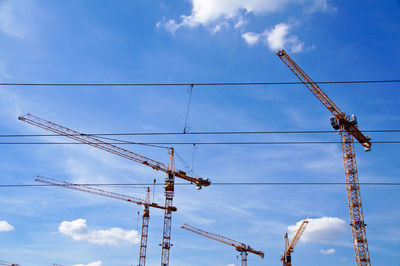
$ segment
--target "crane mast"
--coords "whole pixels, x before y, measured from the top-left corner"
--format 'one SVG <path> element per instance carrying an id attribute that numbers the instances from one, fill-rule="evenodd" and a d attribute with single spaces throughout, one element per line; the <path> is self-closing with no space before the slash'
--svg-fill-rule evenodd
<path id="1" fill-rule="evenodd" d="M 28 113 L 28 114 L 18 117 L 19 120 L 23 121 L 44 129 L 80 142 L 103 150 L 150 167 L 156 170 L 162 171 L 168 174 L 170 172 L 165 165 L 160 162 L 151 159 L 146 157 L 109 143 L 103 141 L 90 135 L 85 134 L 65 127 L 43 119 Z M 211 182 L 208 178 L 198 178 L 189 176 L 183 171 L 172 172 L 173 175 L 188 181 L 196 184 L 197 189 L 200 189 L 204 186 L 209 186 Z"/>
<path id="2" fill-rule="evenodd" d="M 55 186 L 59 186 L 71 189 L 94 194 L 111 198 L 118 199 L 129 202 L 134 203 L 138 205 L 143 205 L 144 209 L 142 219 L 142 225 L 141 240 L 139 262 L 139 266 L 145 266 L 146 258 L 147 245 L 148 233 L 149 220 L 150 216 L 149 209 L 150 207 L 162 209 L 166 209 L 167 207 L 161 206 L 155 203 L 150 203 L 150 190 L 148 187 L 145 200 L 117 193 L 106 191 L 99 189 L 94 188 L 86 185 L 78 184 L 73 184 L 68 182 L 62 181 L 55 179 L 41 176 L 37 176 L 35 181 Z M 168 209 L 170 212 L 178 210 L 173 205 L 169 206 L 168 205 Z"/>
<path id="3" fill-rule="evenodd" d="M 301 236 L 304 232 L 309 222 L 307 219 L 304 219 L 298 229 L 295 235 L 289 245 L 289 241 L 288 235 L 286 232 L 285 237 L 285 250 L 281 258 L 282 263 L 283 261 L 283 266 L 291 266 L 291 253 L 293 252 L 294 248 L 299 240 Z"/>
<path id="4" fill-rule="evenodd" d="M 247 253 L 249 252 L 258 255 L 262 258 L 264 258 L 264 254 L 262 251 L 258 251 L 245 244 L 231 239 L 226 237 L 208 232 L 187 224 L 185 224 L 180 227 L 182 228 L 195 233 L 220 242 L 234 247 L 241 255 L 241 266 L 247 266 Z"/>
<path id="5" fill-rule="evenodd" d="M 141 241 L 140 248 L 139 265 L 137 266 L 145 266 L 146 259 L 147 243 L 148 235 L 149 217 L 150 219 L 149 206 L 145 205 L 143 210 L 142 221 Z M 151 188 L 147 187 L 146 192 L 146 203 L 150 203 L 150 189 Z"/>
<path id="6" fill-rule="evenodd" d="M 168 208 L 173 205 L 174 189 L 174 181 L 175 181 L 173 172 L 175 172 L 174 150 L 172 147 L 170 150 L 170 157 L 168 165 L 168 170 L 165 179 L 165 184 L 164 188 L 165 192 L 165 202 L 164 221 L 163 230 L 162 247 L 161 266 L 169 266 L 169 256 L 171 245 L 171 233 L 172 217 L 172 213 Z"/>
<path id="7" fill-rule="evenodd" d="M 371 145 L 370 138 L 364 135 L 358 128 L 357 121 L 354 115 L 350 116 L 346 116 L 319 87 L 289 56 L 284 50 L 276 52 L 278 56 L 303 83 L 322 103 L 334 116 L 330 120 L 334 129 L 339 131 L 341 138 L 347 192 L 351 224 L 356 261 L 358 266 L 366 266 L 371 265 L 368 248 L 367 239 L 363 214 L 361 200 L 358 175 L 355 157 L 354 142 L 353 137 L 364 147 L 365 151 L 371 151 Z"/>

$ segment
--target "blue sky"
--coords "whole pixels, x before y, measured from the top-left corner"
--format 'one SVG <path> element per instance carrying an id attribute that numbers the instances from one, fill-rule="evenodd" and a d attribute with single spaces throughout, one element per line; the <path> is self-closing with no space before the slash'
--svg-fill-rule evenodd
<path id="1" fill-rule="evenodd" d="M 273 51 L 283 47 L 314 81 L 399 79 L 400 1 L 340 1 L 318 0 L 270 0 L 104 1 L 0 0 L 0 81 L 9 83 L 38 82 L 104 83 L 113 82 L 153 83 L 162 82 L 276 82 L 297 80 Z M 198 191 L 193 186 L 177 186 L 174 204 L 179 210 L 173 216 L 170 264 L 176 266 L 239 265 L 233 248 L 180 229 L 184 223 L 243 242 L 266 254 L 263 260 L 250 253 L 248 259 L 249 265 L 278 265 L 283 248 L 283 235 L 305 217 L 314 219 L 295 249 L 293 260 L 297 265 L 355 265 L 345 186 L 211 186 Z M 32 266 L 50 264 L 105 266 L 136 265 L 139 254 L 137 227 L 140 206 L 60 188 L 0 188 L 0 259 Z M 27 112 L 82 132 L 183 132 L 189 94 L 187 86 L 153 87 L 24 87 L 0 86 L 0 134 L 41 134 L 46 132 L 17 120 L 17 116 Z M 303 85 L 280 85 L 276 86 L 194 86 L 188 125 L 191 131 L 243 131 L 331 130 L 329 123 L 330 114 Z M 344 176 L 340 145 L 325 145 L 196 146 L 193 172 L 216 182 L 344 182 Z M 1 184 L 32 184 L 37 174 L 73 182 L 98 183 L 131 183 L 163 182 L 164 174 L 84 145 L 1 145 L 0 162 Z M 360 186 L 372 265 L 398 265 L 400 244 L 400 199 L 397 187 Z M 358 115 L 360 129 L 399 129 L 400 123 L 398 84 L 328 84 L 320 86 L 343 111 Z M 375 144 L 370 153 L 365 153 L 360 145 L 355 145 L 360 182 L 398 182 L 398 144 Z M 132 141 L 339 141 L 337 134 L 308 135 L 123 137 Z M 163 212 L 151 209 L 147 266 L 160 265 Z M 130 145 L 128 149 L 165 163 L 169 160 L 166 150 Z M 126 194 L 144 198 L 144 188 L 103 188 Z M 175 146 L 178 153 L 191 165 L 193 146 Z M 397 134 L 370 133 L 373 140 L 397 140 Z M 156 187 L 155 202 L 163 203 L 163 187 Z M 62 141 L 47 136 L 43 141 Z M 177 159 L 176 168 L 183 169 L 182 163 Z M 36 137 L 23 141 L 39 141 Z"/>

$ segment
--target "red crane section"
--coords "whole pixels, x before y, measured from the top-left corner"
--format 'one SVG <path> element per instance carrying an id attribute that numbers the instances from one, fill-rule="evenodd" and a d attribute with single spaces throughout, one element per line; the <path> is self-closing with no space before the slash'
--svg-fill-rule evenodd
<path id="1" fill-rule="evenodd" d="M 170 173 L 166 166 L 160 162 L 151 159 L 146 157 L 109 143 L 107 143 L 90 135 L 85 134 L 65 127 L 43 119 L 28 113 L 23 116 L 19 116 L 18 119 L 44 129 L 69 138 L 109 152 L 150 167 L 151 167 L 155 170 L 159 170 L 166 173 Z M 171 173 L 178 177 L 196 184 L 197 188 L 200 189 L 204 186 L 209 186 L 211 181 L 207 178 L 199 178 L 187 176 L 184 171 L 175 171 Z"/>
<path id="2" fill-rule="evenodd" d="M 329 98 L 310 77 L 307 76 L 304 72 L 289 56 L 284 50 L 276 52 L 279 57 L 290 69 L 324 105 L 334 116 L 331 120 L 331 124 L 335 130 L 340 130 L 343 157 L 349 208 L 356 262 L 358 266 L 366 266 L 370 265 L 370 258 L 368 248 L 365 226 L 360 193 L 358 175 L 355 157 L 354 142 L 353 137 L 357 139 L 366 151 L 371 151 L 371 145 L 370 138 L 366 137 L 358 128 L 356 119 L 354 115 L 347 117 Z"/>
<path id="3" fill-rule="evenodd" d="M 141 199 L 121 194 L 113 192 L 106 191 L 88 186 L 81 184 L 75 184 L 64 181 L 61 181 L 56 179 L 40 176 L 38 175 L 35 181 L 55 186 L 59 186 L 75 190 L 86 192 L 103 196 L 107 197 L 121 200 L 137 204 L 137 205 L 141 205 L 161 209 L 166 209 L 166 207 L 159 205 L 155 203 L 146 202 L 146 200 Z M 173 206 L 169 206 L 169 210 L 173 211 L 177 211 L 177 208 Z"/>
<path id="4" fill-rule="evenodd" d="M 201 235 L 228 245 L 235 247 L 236 250 L 241 253 L 242 261 L 241 265 L 246 266 L 247 264 L 247 252 L 249 252 L 258 255 L 262 258 L 264 258 L 264 254 L 262 251 L 258 251 L 245 244 L 217 234 L 210 233 L 195 227 L 187 224 L 185 224 L 180 227 L 182 228 Z"/>
<path id="5" fill-rule="evenodd" d="M 293 252 L 294 248 L 299 240 L 301 236 L 305 230 L 309 222 L 307 219 L 304 219 L 298 229 L 290 244 L 289 245 L 288 239 L 288 235 L 286 232 L 285 237 L 285 250 L 281 258 L 282 263 L 283 261 L 283 266 L 291 266 L 291 253 Z"/>

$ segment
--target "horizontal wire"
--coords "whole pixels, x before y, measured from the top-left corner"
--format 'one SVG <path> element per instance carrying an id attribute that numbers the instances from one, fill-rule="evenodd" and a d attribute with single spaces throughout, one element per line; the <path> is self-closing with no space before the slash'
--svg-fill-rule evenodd
<path id="1" fill-rule="evenodd" d="M 332 130 L 300 130 L 298 131 L 223 131 L 185 132 L 187 133 L 179 132 L 139 132 L 117 133 L 95 133 L 83 134 L 88 136 L 115 136 L 154 135 L 227 135 L 266 134 L 311 134 L 338 133 L 338 131 Z M 64 134 L 0 134 L 0 137 L 44 137 L 63 136 L 67 136 Z M 400 129 L 383 129 L 379 130 L 363 130 L 360 132 L 367 133 L 400 133 Z M 77 135 L 81 136 L 82 134 L 68 134 L 68 136 L 73 136 Z"/>
<path id="2" fill-rule="evenodd" d="M 0 188 L 15 187 L 41 187 L 70 186 L 122 186 L 154 186 L 152 185 L 160 186 L 164 186 L 164 183 L 86 183 L 82 184 L 74 184 L 62 185 L 40 184 L 6 184 L 0 185 Z M 216 182 L 211 184 L 211 186 L 217 185 L 220 186 L 238 186 L 268 185 L 266 186 L 273 185 L 326 185 L 345 185 L 351 183 L 341 182 Z M 381 186 L 400 186 L 400 182 L 360 182 L 359 185 L 363 185 L 374 186 L 374 185 Z M 191 183 L 174 183 L 178 186 L 182 186 L 191 185 Z"/>
<path id="3" fill-rule="evenodd" d="M 255 85 L 287 85 L 304 84 L 308 82 L 208 82 L 206 83 L 0 83 L 1 86 L 192 86 L 190 85 L 199 86 L 232 86 Z M 355 84 L 378 83 L 399 83 L 400 80 L 396 79 L 391 80 L 373 80 L 339 81 L 318 81 L 312 83 L 323 84 Z"/>
<path id="4" fill-rule="evenodd" d="M 109 144 L 128 145 L 301 145 L 324 144 L 333 144 L 350 143 L 352 142 L 330 141 L 287 141 L 261 142 L 263 141 L 257 142 L 136 142 L 125 141 L 121 142 L 104 142 L 100 144 Z M 0 145 L 77 145 L 98 144 L 100 143 L 95 143 L 87 142 L 83 143 L 79 142 L 0 142 Z M 369 143 L 376 144 L 399 144 L 400 141 L 396 140 L 391 140 L 389 141 L 372 141 Z"/>

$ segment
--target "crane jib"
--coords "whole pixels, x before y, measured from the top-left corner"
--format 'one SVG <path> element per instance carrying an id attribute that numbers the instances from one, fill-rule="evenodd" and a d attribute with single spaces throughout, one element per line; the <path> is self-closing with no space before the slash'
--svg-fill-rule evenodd
<path id="1" fill-rule="evenodd" d="M 23 116 L 19 116 L 18 119 L 36 126 L 80 142 L 103 150 L 150 167 L 156 170 L 162 171 L 166 173 L 170 173 L 171 171 L 162 163 L 151 159 L 136 153 L 130 151 L 110 143 L 105 142 L 94 137 L 68 128 L 54 123 L 38 117 L 28 113 Z M 181 173 L 181 171 L 173 172 L 175 176 L 196 184 L 198 190 L 205 186 L 209 186 L 210 182 L 208 178 L 201 178 L 191 177 Z"/>

